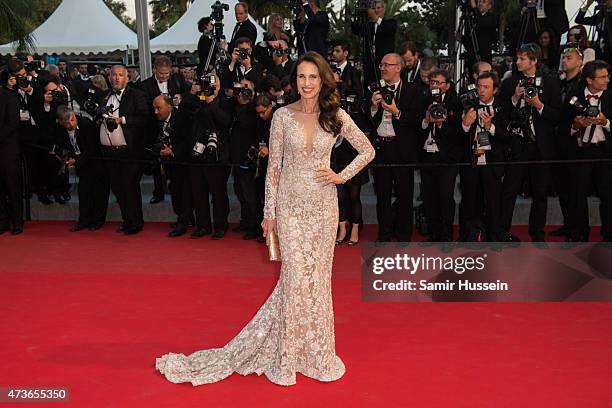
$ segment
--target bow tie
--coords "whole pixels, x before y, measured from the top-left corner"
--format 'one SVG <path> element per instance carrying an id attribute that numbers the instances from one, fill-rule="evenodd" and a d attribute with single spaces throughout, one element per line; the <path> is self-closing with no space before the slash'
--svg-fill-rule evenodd
<path id="1" fill-rule="evenodd" d="M 588 94 L 586 97 L 587 101 L 588 101 L 592 98 L 598 100 L 599 98 L 599 96 L 598 95 Z"/>
<path id="2" fill-rule="evenodd" d="M 111 91 L 111 95 L 115 95 L 119 97 L 121 96 L 123 90 L 118 91 L 112 90 Z"/>

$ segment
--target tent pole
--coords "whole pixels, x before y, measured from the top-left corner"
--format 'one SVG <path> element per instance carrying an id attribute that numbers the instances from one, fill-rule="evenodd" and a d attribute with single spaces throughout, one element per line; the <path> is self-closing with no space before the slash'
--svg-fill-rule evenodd
<path id="1" fill-rule="evenodd" d="M 136 12 L 136 21 L 138 44 L 139 64 L 141 78 L 149 78 L 152 74 L 151 60 L 150 43 L 148 21 L 148 17 L 147 0 L 135 0 Z"/>

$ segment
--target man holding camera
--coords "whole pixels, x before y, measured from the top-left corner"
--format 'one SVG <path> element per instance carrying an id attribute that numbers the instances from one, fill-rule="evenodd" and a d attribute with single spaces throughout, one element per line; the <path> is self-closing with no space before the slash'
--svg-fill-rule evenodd
<path id="1" fill-rule="evenodd" d="M 474 38 L 477 44 L 472 44 L 468 32 L 462 39 L 467 51 L 467 63 L 470 68 L 478 61 L 484 61 L 492 64 L 492 48 L 498 37 L 499 20 L 497 15 L 492 13 L 493 5 L 493 0 L 470 0 L 466 12 L 472 15 L 463 17 L 472 19 L 474 34 Z M 478 55 L 477 55 L 473 45 L 478 46 Z"/>
<path id="2" fill-rule="evenodd" d="M 386 82 L 384 87 L 372 93 L 370 109 L 375 135 L 376 156 L 375 163 L 382 164 L 409 164 L 416 163 L 418 150 L 417 133 L 420 126 L 419 104 L 420 100 L 418 91 L 415 85 L 401 80 L 400 73 L 403 67 L 403 61 L 400 55 L 392 53 L 384 56 L 380 65 L 382 79 Z M 414 167 L 398 167 L 376 167 L 373 171 L 377 202 L 377 216 L 379 227 L 377 242 L 390 241 L 394 234 L 398 241 L 411 241 L 413 222 Z M 394 221 L 392 211 L 392 197 L 394 190 L 397 196 L 397 216 Z"/>
<path id="3" fill-rule="evenodd" d="M 429 164 L 453 164 L 461 160 L 463 153 L 463 135 L 460 131 L 461 107 L 459 100 L 453 89 L 450 73 L 442 69 L 435 69 L 429 76 L 430 93 L 424 102 L 425 108 L 425 115 L 422 120 L 419 144 L 421 162 Z M 425 166 L 421 169 L 421 182 L 423 198 L 423 202 L 428 228 L 430 232 L 429 241 L 434 242 L 451 242 L 455 208 L 454 193 L 457 168 L 450 166 L 439 167 Z"/>
<path id="4" fill-rule="evenodd" d="M 338 88 L 342 96 L 353 95 L 360 101 L 363 97 L 363 91 L 360 72 L 348 61 L 350 54 L 350 43 L 340 40 L 335 43 L 333 48 L 331 65 Z"/>
<path id="5" fill-rule="evenodd" d="M 224 89 L 232 88 L 234 83 L 238 83 L 244 79 L 248 80 L 255 84 L 255 88 L 259 89 L 259 84 L 263 76 L 264 68 L 260 63 L 254 60 L 253 55 L 253 44 L 249 38 L 241 37 L 236 40 L 236 46 L 233 50 L 231 56 L 231 60 L 228 65 L 223 66 L 221 70 L 221 81 Z"/>
<path id="6" fill-rule="evenodd" d="M 496 72 L 483 72 L 477 80 L 478 101 L 472 106 L 466 105 L 462 117 L 462 126 L 465 136 L 464 150 L 467 154 L 463 158 L 473 163 L 473 167 L 463 167 L 461 174 L 461 212 L 463 235 L 460 240 L 472 241 L 483 240 L 491 242 L 502 241 L 505 234 L 500 223 L 503 168 L 501 165 L 487 165 L 487 164 L 504 161 L 504 148 L 507 137 L 508 109 L 497 95 L 499 88 L 499 80 Z M 481 201 L 484 201 L 486 233 L 484 237 L 479 235 L 478 228 L 480 213 Z"/>
<path id="7" fill-rule="evenodd" d="M 23 201 L 22 180 L 20 168 L 21 152 L 19 140 L 19 125 L 20 121 L 19 102 L 16 93 L 0 87 L 0 234 L 10 231 L 14 236 L 23 232 Z"/>
<path id="8" fill-rule="evenodd" d="M 541 53 L 540 48 L 537 44 L 531 43 L 518 47 L 516 64 L 518 72 L 503 82 L 500 96 L 511 103 L 510 132 L 508 151 L 508 161 L 545 160 L 553 159 L 555 152 L 555 128 L 560 119 L 561 109 L 561 99 L 559 83 L 557 77 L 543 76 L 537 66 Z M 546 220 L 548 195 L 551 181 L 550 164 L 531 164 L 529 165 L 507 165 L 503 184 L 501 221 L 506 241 L 518 241 L 518 238 L 510 233 L 515 203 L 525 177 L 529 175 L 532 199 L 529 221 L 529 234 L 534 242 L 544 241 L 544 228 Z"/>
<path id="9" fill-rule="evenodd" d="M 189 167 L 193 204 L 196 216 L 196 229 L 191 233 L 191 238 L 197 239 L 213 233 L 212 239 L 217 240 L 224 237 L 228 228 L 229 201 L 227 190 L 227 183 L 231 169 L 228 165 L 230 156 L 229 141 L 229 130 L 232 123 L 232 108 L 219 95 L 221 84 L 217 76 L 210 74 L 200 79 L 200 84 L 194 84 L 190 94 L 185 97 L 180 109 L 187 109 L 194 112 L 194 128 L 190 135 L 190 156 L 189 161 L 194 164 Z M 213 223 L 211 223 L 210 204 L 210 196 L 212 196 L 213 212 Z"/>
<path id="10" fill-rule="evenodd" d="M 367 21 L 361 22 L 357 20 L 352 21 L 351 27 L 353 35 L 364 36 L 363 40 L 365 44 L 365 48 L 366 52 L 363 56 L 364 78 L 365 83 L 369 84 L 375 81 L 379 76 L 379 72 L 378 66 L 385 55 L 394 52 L 394 48 L 397 29 L 397 21 L 394 19 L 384 19 L 385 5 L 384 0 L 376 0 L 374 1 L 369 1 L 367 12 Z"/>
<path id="11" fill-rule="evenodd" d="M 142 201 L 141 196 L 140 181 L 142 174 L 142 164 L 130 161 L 143 159 L 146 142 L 146 130 L 149 123 L 149 112 L 145 94 L 141 91 L 128 86 L 128 78 L 126 66 L 116 65 L 111 68 L 111 82 L 112 88 L 105 97 L 102 106 L 105 112 L 97 119 L 100 123 L 99 136 L 103 155 L 108 158 L 107 167 L 111 188 L 117 199 L 121 212 L 123 223 L 117 231 L 129 235 L 134 235 L 141 231 L 143 227 Z"/>
<path id="12" fill-rule="evenodd" d="M 276 76 L 279 80 L 285 77 L 290 75 L 296 62 L 290 60 L 289 55 L 289 49 L 286 42 L 283 40 L 279 40 L 277 41 L 269 41 L 268 46 L 272 45 L 271 51 L 272 55 L 271 57 L 272 63 L 271 69 L 269 69 L 269 73 Z"/>
<path id="13" fill-rule="evenodd" d="M 256 44 L 257 30 L 254 24 L 249 20 L 248 5 L 244 2 L 238 2 L 235 6 L 235 10 L 236 24 L 233 30 L 228 50 L 232 50 L 238 46 L 238 39 L 243 38 L 248 38 L 251 42 L 251 44 Z"/>
<path id="14" fill-rule="evenodd" d="M 595 12 L 592 16 L 587 17 L 586 12 L 595 0 L 587 0 L 585 4 L 581 7 L 574 21 L 579 24 L 595 26 L 597 33 L 597 40 L 594 45 L 596 52 L 596 57 L 601 60 L 608 61 L 612 58 L 612 0 L 601 0 L 597 1 L 598 5 Z"/>
<path id="15" fill-rule="evenodd" d="M 325 58 L 328 54 L 327 43 L 327 36 L 330 28 L 329 17 L 326 12 L 321 9 L 320 4 L 320 0 L 304 0 L 303 8 L 299 13 L 294 21 L 295 27 L 295 31 L 301 34 L 302 43 L 297 45 L 300 55 L 308 51 L 315 51 Z"/>
<path id="16" fill-rule="evenodd" d="M 99 229 L 105 224 L 110 189 L 107 174 L 102 161 L 91 158 L 100 156 L 100 143 L 98 139 L 97 130 L 93 122 L 87 118 L 76 115 L 68 106 L 60 106 L 57 110 L 57 119 L 62 131 L 58 135 L 58 144 L 64 153 L 61 156 L 66 167 L 74 167 L 79 178 L 78 188 L 79 210 L 78 222 L 69 230 L 73 233 L 88 228 L 91 232 Z"/>
<path id="17" fill-rule="evenodd" d="M 602 60 L 595 60 L 586 64 L 583 69 L 583 76 L 587 85 L 577 91 L 570 100 L 569 104 L 572 120 L 570 134 L 570 142 L 569 157 L 573 159 L 612 159 L 612 146 L 610 118 L 612 117 L 612 92 L 608 89 L 609 83 L 610 65 Z M 612 164 L 608 162 L 598 163 L 578 163 L 571 165 L 569 172 L 571 191 L 569 207 L 570 212 L 567 241 L 588 241 L 589 233 L 589 222 L 587 197 L 591 180 L 594 180 L 600 200 L 599 208 L 602 225 L 601 229 L 602 241 L 607 242 L 612 242 Z"/>

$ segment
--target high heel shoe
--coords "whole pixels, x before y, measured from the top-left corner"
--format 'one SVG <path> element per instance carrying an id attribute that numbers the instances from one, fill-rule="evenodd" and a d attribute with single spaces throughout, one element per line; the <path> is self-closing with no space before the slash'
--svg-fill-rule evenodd
<path id="1" fill-rule="evenodd" d="M 336 245 L 340 245 L 341 244 L 347 240 L 347 239 L 346 235 L 344 238 L 340 239 L 336 239 Z"/>
<path id="2" fill-rule="evenodd" d="M 358 241 L 355 241 L 349 240 L 347 243 L 348 246 L 354 246 L 358 244 Z"/>

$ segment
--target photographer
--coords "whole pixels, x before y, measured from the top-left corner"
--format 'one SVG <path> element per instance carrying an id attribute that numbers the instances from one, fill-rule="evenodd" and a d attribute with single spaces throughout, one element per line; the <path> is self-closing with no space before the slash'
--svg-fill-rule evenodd
<path id="1" fill-rule="evenodd" d="M 400 44 L 398 48 L 398 53 L 401 55 L 404 62 L 404 67 L 401 73 L 401 77 L 403 81 L 408 82 L 416 82 L 420 81 L 420 56 L 415 43 L 411 41 L 405 41 Z"/>
<path id="2" fill-rule="evenodd" d="M 203 17 L 198 22 L 198 31 L 202 34 L 199 39 L 197 48 L 198 58 L 198 64 L 196 70 L 197 75 L 200 76 L 204 74 L 204 68 L 212 47 L 215 47 L 215 40 L 213 36 L 213 24 L 210 17 Z M 213 49 L 209 65 L 214 67 L 217 53 Z"/>
<path id="3" fill-rule="evenodd" d="M 400 55 L 392 53 L 386 55 L 379 66 L 382 78 L 385 82 L 385 87 L 372 93 L 370 110 L 375 139 L 374 144 L 377 150 L 375 164 L 407 164 L 416 162 L 418 148 L 417 135 L 420 124 L 420 101 L 419 92 L 415 85 L 401 80 L 400 73 L 403 67 L 403 61 Z M 411 241 L 413 222 L 414 167 L 378 167 L 373 169 L 374 183 L 377 199 L 377 216 L 379 227 L 377 242 L 389 242 L 394 235 L 399 241 Z M 398 214 L 395 221 L 392 214 L 392 194 L 395 190 L 397 197 Z"/>
<path id="4" fill-rule="evenodd" d="M 572 113 L 569 157 L 573 159 L 612 159 L 612 141 L 610 119 L 612 115 L 612 94 L 608 88 L 610 68 L 609 64 L 599 59 L 586 64 L 583 69 L 584 87 L 579 88 L 571 99 L 568 107 Z M 589 235 L 589 224 L 587 196 L 591 180 L 594 181 L 600 200 L 599 210 L 602 224 L 601 229 L 602 241 L 607 242 L 612 242 L 612 163 L 578 163 L 570 165 L 570 185 L 569 216 L 567 241 L 588 241 Z"/>
<path id="5" fill-rule="evenodd" d="M 363 56 L 364 80 L 366 84 L 370 84 L 380 77 L 378 67 L 383 57 L 389 53 L 395 52 L 394 50 L 397 28 L 397 21 L 394 19 L 384 19 L 385 5 L 384 0 L 377 0 L 373 1 L 369 1 L 367 12 L 367 21 L 364 20 L 354 19 L 351 24 L 352 35 L 363 36 L 364 46 L 366 51 Z M 363 27 L 364 23 L 367 27 Z M 369 37 L 364 36 L 369 35 Z"/>
<path id="6" fill-rule="evenodd" d="M 252 130 L 256 128 L 257 116 L 253 102 L 254 94 L 254 87 L 250 81 L 242 80 L 240 84 L 241 88 L 234 90 L 235 103 L 235 113 L 230 135 L 231 161 L 234 165 L 233 170 L 235 192 L 240 202 L 241 212 L 240 226 L 236 228 L 236 232 L 245 232 L 244 240 L 256 239 L 261 233 L 259 226 L 263 217 L 260 213 L 261 208 L 258 204 L 258 199 L 255 180 L 259 154 L 257 135 Z"/>
<path id="7" fill-rule="evenodd" d="M 220 73 L 223 89 L 232 88 L 234 83 L 238 83 L 244 79 L 248 80 L 255 84 L 255 88 L 259 90 L 259 84 L 263 75 L 264 67 L 258 62 L 253 59 L 253 44 L 249 38 L 243 37 L 236 40 L 236 48 L 232 49 L 231 60 L 228 65 L 223 66 Z"/>
<path id="8" fill-rule="evenodd" d="M 338 89 L 343 97 L 350 95 L 355 95 L 359 101 L 363 98 L 363 88 L 361 82 L 361 76 L 359 71 L 348 61 L 350 54 L 350 44 L 345 41 L 341 40 L 336 42 L 333 48 L 331 65 L 335 80 L 338 86 Z"/>
<path id="9" fill-rule="evenodd" d="M 269 152 L 269 141 L 272 117 L 278 106 L 274 106 L 271 99 L 265 95 L 260 95 L 255 98 L 255 108 L 258 118 L 256 128 L 256 132 L 259 149 L 259 165 L 256 171 L 256 175 L 255 179 L 258 202 L 258 214 L 262 214 L 265 201 L 265 181 L 267 173 L 268 158 Z M 265 238 L 261 236 L 257 238 L 258 242 L 265 242 Z"/>
<path id="10" fill-rule="evenodd" d="M 295 64 L 296 63 L 289 58 L 289 49 L 286 42 L 282 40 L 275 42 L 277 46 L 270 49 L 271 55 L 272 66 L 268 70 L 269 73 L 275 76 L 280 79 L 291 74 Z"/>
<path id="11" fill-rule="evenodd" d="M 144 93 L 140 90 L 128 87 L 128 79 L 126 66 L 116 65 L 111 68 L 111 89 L 104 98 L 102 108 L 104 112 L 97 119 L 100 124 L 99 134 L 103 156 L 108 158 L 107 167 L 111 188 L 116 197 L 120 208 L 123 221 L 121 227 L 116 231 L 129 235 L 135 235 L 143 229 L 142 201 L 141 196 L 140 181 L 142 174 L 142 164 L 130 161 L 143 159 L 146 142 L 146 132 L 149 121 L 149 111 Z"/>
<path id="12" fill-rule="evenodd" d="M 210 74 L 200 79 L 200 84 L 194 84 L 190 94 L 183 100 L 180 109 L 187 109 L 194 112 L 194 127 L 190 135 L 190 143 L 191 151 L 189 161 L 194 164 L 189 167 L 193 204 L 196 216 L 196 228 L 190 236 L 195 239 L 210 235 L 214 225 L 214 232 L 212 238 L 216 240 L 223 238 L 227 232 L 229 209 L 229 200 L 227 190 L 227 183 L 231 169 L 228 165 L 230 156 L 229 143 L 229 131 L 232 121 L 231 107 L 219 94 L 221 84 L 217 76 Z M 213 212 L 213 224 L 211 224 L 210 205 L 210 196 L 212 196 Z"/>
<path id="13" fill-rule="evenodd" d="M 587 0 L 583 7 L 579 10 L 575 20 L 576 24 L 581 24 L 595 26 L 597 31 L 597 39 L 593 44 L 596 51 L 596 58 L 605 61 L 609 61 L 612 57 L 612 0 L 599 0 L 596 9 L 597 11 L 591 16 L 587 17 L 586 14 L 589 8 L 595 0 Z"/>
<path id="14" fill-rule="evenodd" d="M 238 39 L 243 38 L 249 38 L 251 45 L 256 43 L 257 34 L 257 30 L 254 24 L 249 20 L 248 5 L 244 2 L 238 2 L 235 6 L 235 12 L 236 24 L 233 30 L 228 50 L 232 50 L 238 46 Z"/>
<path id="15" fill-rule="evenodd" d="M 176 223 L 168 235 L 173 238 L 185 234 L 193 213 L 193 208 L 188 167 L 181 165 L 164 163 L 168 160 L 184 161 L 188 159 L 188 154 L 191 147 L 186 139 L 192 125 L 192 114 L 186 109 L 175 108 L 173 99 L 166 94 L 160 94 L 152 102 L 156 120 L 155 135 L 152 146 L 148 150 L 162 163 L 168 177 L 173 209 L 178 218 Z"/>
<path id="16" fill-rule="evenodd" d="M 467 63 L 470 68 L 478 61 L 482 61 L 492 63 L 492 51 L 493 45 L 498 39 L 499 16 L 492 12 L 493 6 L 493 0 L 470 0 L 464 12 L 464 19 L 471 19 L 475 36 L 476 45 L 478 48 L 478 54 L 477 56 L 468 32 L 463 36 L 461 41 L 466 48 L 467 54 Z"/>
<path id="17" fill-rule="evenodd" d="M 537 66 L 540 56 L 540 47 L 532 43 L 521 46 L 517 51 L 516 64 L 518 71 L 502 83 L 501 97 L 511 103 L 510 122 L 510 135 L 507 160 L 512 161 L 537 160 L 551 160 L 555 152 L 555 127 L 560 120 L 561 108 L 561 99 L 559 83 L 557 77 L 543 76 Z M 548 194 L 551 182 L 550 165 L 532 164 L 507 166 L 504 180 L 501 218 L 507 241 L 518 241 L 518 238 L 510 233 L 515 203 L 525 177 L 529 176 L 532 198 L 529 221 L 529 234 L 534 242 L 544 241 L 544 227 L 546 220 Z"/>
<path id="18" fill-rule="evenodd" d="M 172 66 L 171 60 L 166 56 L 157 56 L 154 61 L 154 75 L 141 82 L 140 89 L 144 92 L 147 99 L 147 103 L 150 107 L 150 127 L 152 128 L 149 132 L 149 142 L 152 142 L 157 136 L 157 122 L 153 110 L 153 100 L 160 95 L 167 95 L 173 102 L 174 106 L 179 106 L 183 94 L 189 92 L 189 87 L 183 77 L 177 74 L 171 74 Z M 154 186 L 153 195 L 150 201 L 151 204 L 159 203 L 165 199 L 165 184 L 161 172 L 161 167 L 158 166 L 151 169 L 154 180 Z"/>
<path id="19" fill-rule="evenodd" d="M 477 80 L 478 101 L 472 106 L 464 103 L 464 112 L 462 116 L 462 126 L 465 137 L 464 150 L 467 154 L 462 158 L 474 164 L 470 167 L 463 167 L 461 173 L 461 200 L 460 217 L 462 233 L 460 240 L 475 241 L 479 240 L 478 224 L 481 213 L 479 210 L 484 200 L 486 233 L 479 239 L 491 242 L 503 241 L 505 234 L 500 223 L 500 211 L 502 195 L 502 178 L 505 172 L 501 165 L 486 165 L 491 163 L 504 161 L 504 148 L 508 135 L 507 129 L 508 119 L 508 112 L 507 103 L 496 97 L 499 89 L 499 80 L 497 74 L 493 72 L 483 72 Z"/>
<path id="20" fill-rule="evenodd" d="M 442 69 L 435 69 L 430 75 L 429 79 L 430 93 L 424 101 L 424 108 L 425 114 L 422 120 L 419 142 L 420 150 L 420 158 L 423 163 L 434 164 L 440 163 L 451 164 L 461 161 L 464 150 L 463 142 L 464 138 L 460 128 L 460 123 L 462 110 L 459 99 L 453 89 L 450 73 Z M 452 226 L 454 219 L 455 208 L 454 193 L 457 168 L 451 166 L 439 167 L 423 166 L 421 170 L 421 180 L 424 208 L 431 242 L 453 242 Z"/>
<path id="21" fill-rule="evenodd" d="M 92 157 L 100 157 L 100 144 L 95 124 L 87 118 L 78 116 L 67 106 L 60 106 L 57 111 L 57 118 L 61 129 L 57 142 L 62 151 L 61 157 L 64 161 L 64 165 L 68 167 L 74 167 L 79 178 L 78 187 L 79 212 L 78 221 L 69 231 L 75 232 L 88 228 L 91 232 L 100 229 L 105 223 L 110 190 L 108 178 L 103 162 Z"/>
<path id="22" fill-rule="evenodd" d="M 327 38 L 330 27 L 329 18 L 326 12 L 321 9 L 320 4 L 320 0 L 309 0 L 303 4 L 303 8 L 299 13 L 296 20 L 294 20 L 295 30 L 297 33 L 301 33 L 302 43 L 297 45 L 300 55 L 308 51 L 315 51 L 325 58 L 328 54 L 327 43 Z"/>
<path id="23" fill-rule="evenodd" d="M 20 165 L 21 155 L 20 157 L 19 128 L 20 121 L 19 100 L 16 93 L 0 87 L 0 234 L 10 231 L 14 236 L 23 232 L 23 203 L 22 178 Z"/>

